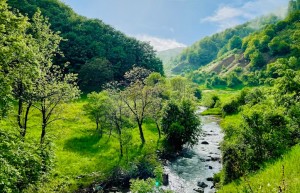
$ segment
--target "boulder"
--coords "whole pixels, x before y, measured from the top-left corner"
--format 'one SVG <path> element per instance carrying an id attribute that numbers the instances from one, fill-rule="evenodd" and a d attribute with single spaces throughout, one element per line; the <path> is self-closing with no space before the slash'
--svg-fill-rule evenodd
<path id="1" fill-rule="evenodd" d="M 204 141 L 200 144 L 208 145 L 209 143 L 206 141 Z"/>

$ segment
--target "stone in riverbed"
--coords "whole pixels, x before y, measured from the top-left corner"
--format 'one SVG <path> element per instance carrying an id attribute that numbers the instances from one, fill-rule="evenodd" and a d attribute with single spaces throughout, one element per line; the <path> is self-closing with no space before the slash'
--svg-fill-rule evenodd
<path id="1" fill-rule="evenodd" d="M 209 169 L 213 169 L 213 167 L 212 166 L 208 166 Z"/>
<path id="2" fill-rule="evenodd" d="M 200 144 L 208 145 L 209 143 L 206 141 L 204 141 Z"/>
<path id="3" fill-rule="evenodd" d="M 205 180 L 209 181 L 213 181 L 213 178 L 211 177 L 209 177 Z"/>
<path id="4" fill-rule="evenodd" d="M 203 188 L 199 188 L 197 189 L 193 189 L 194 191 L 200 193 L 204 193 L 204 189 Z"/>
<path id="5" fill-rule="evenodd" d="M 220 161 L 220 157 L 211 157 L 211 160 L 214 161 Z"/>
<path id="6" fill-rule="evenodd" d="M 197 187 L 198 186 L 202 188 L 205 188 L 209 186 L 206 184 L 206 183 L 198 181 L 200 182 L 197 183 Z"/>

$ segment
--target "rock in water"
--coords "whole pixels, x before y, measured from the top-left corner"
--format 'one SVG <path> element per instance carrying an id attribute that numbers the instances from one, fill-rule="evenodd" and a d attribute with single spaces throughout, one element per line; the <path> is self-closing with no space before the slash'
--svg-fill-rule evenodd
<path id="1" fill-rule="evenodd" d="M 200 193 L 204 193 L 204 189 L 203 188 L 199 188 L 197 189 L 193 189 L 194 191 Z"/>
<path id="2" fill-rule="evenodd" d="M 202 188 L 205 188 L 209 186 L 206 184 L 206 183 L 198 181 L 200 182 L 197 183 L 197 187 L 198 186 Z"/>
<path id="3" fill-rule="evenodd" d="M 163 184 L 164 186 L 168 186 L 169 184 L 169 175 L 167 174 L 163 174 Z"/>
<path id="4" fill-rule="evenodd" d="M 213 178 L 211 177 L 209 177 L 205 180 L 209 181 L 213 181 Z"/>
<path id="5" fill-rule="evenodd" d="M 209 143 L 206 141 L 204 141 L 200 144 L 208 145 Z"/>

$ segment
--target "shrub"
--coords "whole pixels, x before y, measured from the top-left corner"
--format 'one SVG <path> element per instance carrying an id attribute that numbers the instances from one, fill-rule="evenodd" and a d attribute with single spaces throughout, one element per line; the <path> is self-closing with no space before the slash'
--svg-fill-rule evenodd
<path id="1" fill-rule="evenodd" d="M 173 102 L 170 102 L 165 109 L 164 114 L 162 121 L 162 129 L 165 134 L 165 146 L 169 149 L 175 151 L 180 151 L 184 144 L 191 145 L 195 145 L 198 141 L 198 137 L 200 133 L 200 121 L 196 114 L 191 102 L 189 101 L 184 101 L 179 105 Z"/>
<path id="2" fill-rule="evenodd" d="M 0 170 L 0 192 L 21 192 L 32 184 L 36 184 L 51 168 L 52 164 L 51 160 L 52 156 L 52 153 L 48 145 L 41 147 L 36 147 L 35 145 L 23 142 L 20 138 L 4 131 L 0 131 Z"/>

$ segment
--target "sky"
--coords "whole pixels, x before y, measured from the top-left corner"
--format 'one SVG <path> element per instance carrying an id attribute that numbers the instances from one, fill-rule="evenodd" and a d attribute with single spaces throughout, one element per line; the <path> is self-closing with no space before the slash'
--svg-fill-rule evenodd
<path id="1" fill-rule="evenodd" d="M 147 41 L 158 51 L 181 47 L 189 46 L 202 38 L 236 25 L 244 23 L 259 16 L 266 15 L 270 13 L 274 13 L 281 16 L 285 13 L 289 0 L 62 0 L 76 12 L 81 15 L 91 18 L 97 18 L 128 35 L 143 41 Z"/>

